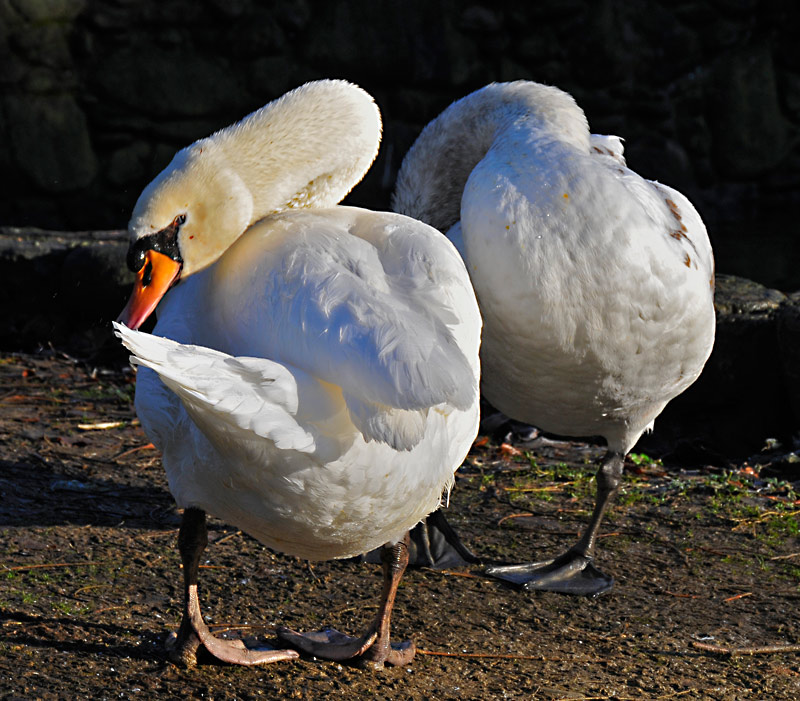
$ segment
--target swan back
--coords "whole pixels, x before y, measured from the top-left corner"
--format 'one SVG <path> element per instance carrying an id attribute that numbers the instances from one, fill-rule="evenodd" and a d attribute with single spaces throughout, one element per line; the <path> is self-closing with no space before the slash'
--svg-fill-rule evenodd
<path id="1" fill-rule="evenodd" d="M 265 218 L 248 229 L 215 264 L 188 278 L 165 296 L 153 336 L 117 329 L 143 367 L 137 380 L 136 407 L 146 433 L 162 452 L 171 490 L 180 506 L 197 506 L 245 530 L 271 547 L 305 558 L 347 557 L 396 539 L 437 506 L 474 439 L 478 420 L 480 314 L 464 264 L 447 239 L 427 225 L 400 215 L 339 206 L 282 212 Z"/>
<path id="2" fill-rule="evenodd" d="M 470 173 L 499 137 L 516 123 L 524 123 L 527 129 L 536 130 L 543 138 L 562 141 L 583 150 L 588 150 L 590 136 L 586 116 L 569 94 L 555 87 L 524 81 L 493 83 L 453 103 L 425 127 L 405 158 L 398 175 L 391 206 L 394 210 L 425 222 L 446 233 L 460 218 L 461 197 Z"/>

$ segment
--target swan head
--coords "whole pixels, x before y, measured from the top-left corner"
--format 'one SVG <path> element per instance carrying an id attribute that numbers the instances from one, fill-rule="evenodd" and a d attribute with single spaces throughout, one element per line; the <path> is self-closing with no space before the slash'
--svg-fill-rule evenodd
<path id="1" fill-rule="evenodd" d="M 377 154 L 381 132 L 380 112 L 371 97 L 357 86 L 338 80 L 322 80 L 303 85 L 230 126 L 179 151 L 168 166 L 143 191 L 135 205 L 129 225 L 131 240 L 127 263 L 136 276 L 132 297 L 118 320 L 131 328 L 139 327 L 174 283 L 214 263 L 252 223 L 270 214 L 292 208 L 334 206 L 362 179 Z"/>
<path id="2" fill-rule="evenodd" d="M 169 165 L 143 191 L 136 204 L 128 227 L 131 237 L 126 264 L 136 276 L 133 293 L 119 320 L 131 328 L 138 328 L 155 308 L 162 297 L 179 280 L 210 265 L 237 239 L 252 221 L 253 198 L 239 175 L 225 163 L 212 140 L 203 139 L 178 152 Z"/>

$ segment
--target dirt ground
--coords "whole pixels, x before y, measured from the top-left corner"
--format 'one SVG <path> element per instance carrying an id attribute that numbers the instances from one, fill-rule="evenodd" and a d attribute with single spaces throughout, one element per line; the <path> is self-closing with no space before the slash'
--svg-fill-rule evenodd
<path id="1" fill-rule="evenodd" d="M 420 650 L 412 665 L 378 672 L 309 658 L 252 669 L 206 664 L 183 670 L 167 661 L 162 643 L 181 617 L 180 575 L 176 544 L 179 515 L 168 491 L 159 459 L 136 422 L 132 409 L 133 375 L 129 369 L 96 369 L 50 350 L 36 355 L 5 355 L 0 364 L 0 699 L 206 698 L 211 699 L 295 698 L 520 699 L 796 699 L 800 697 L 800 544 L 798 540 L 800 469 L 779 445 L 738 464 L 663 466 L 639 454 L 628 464 L 625 487 L 605 524 L 597 564 L 617 579 L 613 591 L 595 599 L 521 592 L 483 576 L 478 566 L 457 571 L 409 570 L 400 588 L 393 624 L 395 639 L 412 638 Z M 525 446 L 486 436 L 475 445 L 453 491 L 448 517 L 475 551 L 489 559 L 519 561 L 552 556 L 567 548 L 585 523 L 593 500 L 592 464 L 601 450 L 582 443 L 539 439 Z M 201 571 L 201 601 L 213 630 L 269 639 L 280 623 L 308 631 L 328 624 L 359 634 L 375 611 L 379 590 L 379 567 L 343 562 L 309 564 L 272 552 L 229 526 L 212 520 L 206 564 Z M 737 651 L 700 649 L 697 644 Z"/>

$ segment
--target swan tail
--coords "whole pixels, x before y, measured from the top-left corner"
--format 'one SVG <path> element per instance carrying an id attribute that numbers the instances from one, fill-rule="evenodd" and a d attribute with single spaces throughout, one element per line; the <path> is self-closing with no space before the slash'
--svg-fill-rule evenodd
<path id="1" fill-rule="evenodd" d="M 626 160 L 624 154 L 623 138 L 611 135 L 590 134 L 590 146 L 592 153 L 601 157 L 610 159 L 619 165 L 626 166 Z"/>

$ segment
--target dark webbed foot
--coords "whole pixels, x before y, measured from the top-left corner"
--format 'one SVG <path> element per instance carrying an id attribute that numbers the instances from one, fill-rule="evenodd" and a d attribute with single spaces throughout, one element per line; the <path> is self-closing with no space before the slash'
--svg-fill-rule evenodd
<path id="1" fill-rule="evenodd" d="M 593 565 L 593 555 L 601 521 L 606 510 L 619 488 L 623 469 L 623 453 L 608 450 L 597 474 L 597 493 L 595 505 L 589 525 L 575 546 L 555 560 L 517 565 L 495 566 L 486 569 L 486 574 L 510 582 L 527 590 L 550 591 L 573 595 L 596 596 L 613 588 L 613 578 L 601 572 Z"/>
<path id="2" fill-rule="evenodd" d="M 385 665 L 399 666 L 410 663 L 415 655 L 416 649 L 413 642 L 391 643 L 387 650 L 379 650 L 377 631 L 372 629 L 361 638 L 354 638 L 331 628 L 307 633 L 299 633 L 287 628 L 279 628 L 278 637 L 282 644 L 289 645 L 311 656 L 334 661 L 344 661 L 358 658 L 358 661 L 368 666 L 381 667 Z"/>
<path id="3" fill-rule="evenodd" d="M 449 569 L 474 564 L 480 564 L 481 560 L 462 542 L 458 534 L 447 521 L 441 510 L 437 510 L 419 523 L 410 532 L 409 555 L 409 567 L 428 567 L 436 569 Z M 362 561 L 377 564 L 381 562 L 381 549 L 378 548 L 361 557 Z"/>
<path id="4" fill-rule="evenodd" d="M 543 562 L 487 567 L 485 571 L 488 575 L 516 585 L 526 590 L 550 591 L 579 596 L 597 596 L 610 590 L 613 586 L 614 579 L 594 567 L 592 558 L 570 551 L 554 560 Z"/>
<path id="5" fill-rule="evenodd" d="M 378 669 L 387 664 L 397 666 L 411 663 L 417 650 L 412 642 L 392 644 L 389 637 L 391 613 L 400 579 L 408 563 L 408 551 L 409 537 L 407 533 L 404 540 L 393 545 L 384 545 L 381 549 L 384 579 L 380 605 L 375 618 L 365 634 L 359 638 L 351 637 L 330 628 L 321 631 L 301 634 L 286 628 L 279 629 L 278 636 L 281 641 L 315 657 L 337 661 L 356 660 L 364 666 Z"/>

